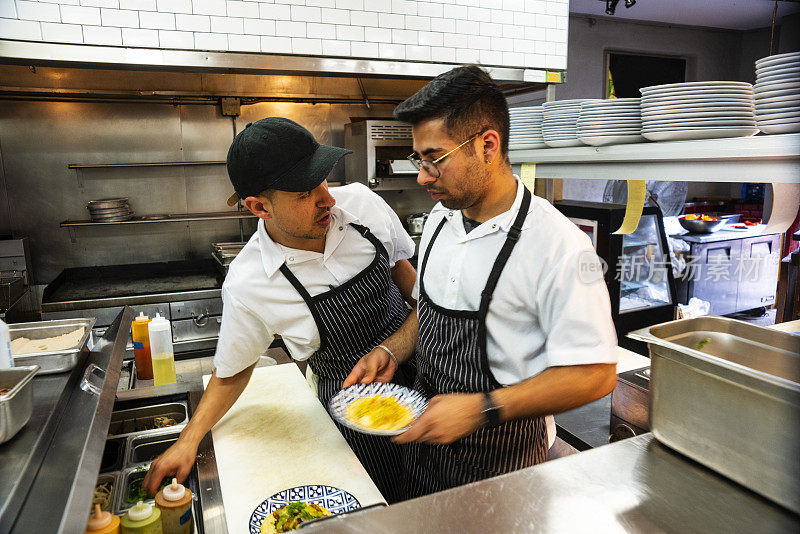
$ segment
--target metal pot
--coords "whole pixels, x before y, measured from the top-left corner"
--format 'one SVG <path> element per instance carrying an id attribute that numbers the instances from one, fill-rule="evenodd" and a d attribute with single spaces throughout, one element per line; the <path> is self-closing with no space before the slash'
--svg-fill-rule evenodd
<path id="1" fill-rule="evenodd" d="M 406 217 L 406 222 L 408 230 L 411 235 L 418 235 L 422 233 L 425 222 L 429 214 L 425 212 L 423 213 L 418 213 L 412 214 Z"/>

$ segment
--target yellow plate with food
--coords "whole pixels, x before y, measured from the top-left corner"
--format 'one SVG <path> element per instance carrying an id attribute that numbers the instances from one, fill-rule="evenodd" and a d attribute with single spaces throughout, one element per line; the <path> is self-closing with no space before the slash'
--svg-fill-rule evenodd
<path id="1" fill-rule="evenodd" d="M 427 400 L 420 392 L 395 384 L 374 383 L 365 385 L 356 385 L 342 390 L 332 397 L 329 403 L 329 411 L 334 419 L 343 425 L 364 433 L 383 435 L 395 435 L 404 432 L 414 420 L 420 416 L 427 406 Z"/>

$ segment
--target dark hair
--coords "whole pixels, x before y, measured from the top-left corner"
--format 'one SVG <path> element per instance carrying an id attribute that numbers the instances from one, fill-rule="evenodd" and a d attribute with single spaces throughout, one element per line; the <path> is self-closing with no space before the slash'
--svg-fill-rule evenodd
<path id="1" fill-rule="evenodd" d="M 443 118 L 448 135 L 459 142 L 484 129 L 495 129 L 501 136 L 501 155 L 508 162 L 509 113 L 506 99 L 499 87 L 491 78 L 487 72 L 478 66 L 470 65 L 455 68 L 436 77 L 416 93 L 397 106 L 394 111 L 394 117 L 398 120 L 413 124 L 432 119 Z M 469 150 L 473 149 L 470 143 Z"/>

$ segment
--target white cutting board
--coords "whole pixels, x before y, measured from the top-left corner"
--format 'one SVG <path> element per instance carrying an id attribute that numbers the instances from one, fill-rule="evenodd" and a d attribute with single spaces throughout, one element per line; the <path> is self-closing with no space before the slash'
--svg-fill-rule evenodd
<path id="1" fill-rule="evenodd" d="M 229 534 L 247 533 L 251 513 L 261 502 L 279 491 L 300 485 L 317 484 L 334 486 L 350 492 L 364 506 L 385 501 L 297 367 L 294 363 L 256 368 L 246 389 L 228 412 L 211 430 Z M 204 386 L 208 384 L 210 374 L 203 377 Z"/>

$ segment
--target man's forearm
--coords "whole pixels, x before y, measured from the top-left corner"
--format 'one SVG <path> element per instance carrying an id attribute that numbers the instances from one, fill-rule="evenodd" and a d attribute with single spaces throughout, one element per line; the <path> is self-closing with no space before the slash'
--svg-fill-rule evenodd
<path id="1" fill-rule="evenodd" d="M 256 365 L 255 364 L 230 377 L 222 378 L 216 377 L 216 370 L 212 375 L 207 387 L 195 412 L 181 434 L 181 439 L 186 440 L 198 445 L 207 432 L 225 415 L 241 394 L 247 385 Z"/>
<path id="2" fill-rule="evenodd" d="M 582 365 L 551 367 L 534 377 L 512 386 L 495 390 L 491 393 L 492 399 L 496 405 L 500 406 L 500 414 L 503 421 L 529 417 L 536 417 L 560 413 L 583 405 L 603 397 L 615 389 L 617 376 L 615 364 L 588 364 Z"/>
<path id="3" fill-rule="evenodd" d="M 384 341 L 383 345 L 390 349 L 400 363 L 404 362 L 413 355 L 418 336 L 418 320 L 416 307 L 414 308 L 397 331 Z"/>
<path id="4" fill-rule="evenodd" d="M 413 289 L 416 279 L 416 271 L 408 260 L 398 260 L 391 270 L 391 276 L 393 281 L 400 291 L 405 301 L 412 306 L 416 306 L 416 302 L 412 295 Z"/>

